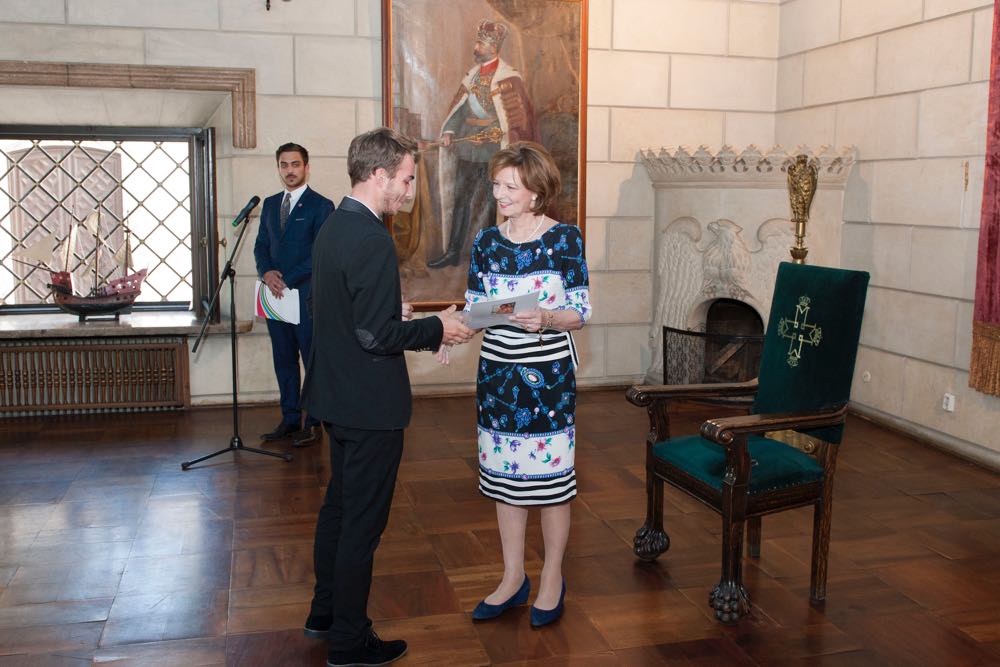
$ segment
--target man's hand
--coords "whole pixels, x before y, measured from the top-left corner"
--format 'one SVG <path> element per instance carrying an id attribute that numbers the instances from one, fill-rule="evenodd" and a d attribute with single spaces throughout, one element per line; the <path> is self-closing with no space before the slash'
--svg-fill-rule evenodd
<path id="1" fill-rule="evenodd" d="M 443 330 L 442 345 L 453 345 L 466 343 L 471 339 L 475 332 L 464 324 L 461 318 L 456 313 L 456 306 L 452 305 L 447 309 L 439 313 L 438 316 L 441 320 L 443 325 Z"/>
<path id="2" fill-rule="evenodd" d="M 453 134 L 454 133 L 448 132 L 441 135 L 439 139 L 440 145 L 444 147 L 448 147 L 452 144 Z"/>
<path id="3" fill-rule="evenodd" d="M 413 311 L 413 305 L 404 301 L 402 304 L 402 321 L 408 321 L 412 319 Z"/>
<path id="4" fill-rule="evenodd" d="M 282 273 L 277 270 L 269 270 L 261 278 L 273 295 L 279 299 L 283 298 L 283 291 L 286 287 L 286 285 L 282 279 Z"/>

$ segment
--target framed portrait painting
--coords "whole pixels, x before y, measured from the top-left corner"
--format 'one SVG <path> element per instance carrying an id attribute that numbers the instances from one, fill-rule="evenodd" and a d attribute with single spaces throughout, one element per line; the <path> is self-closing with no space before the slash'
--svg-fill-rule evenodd
<path id="1" fill-rule="evenodd" d="M 463 302 L 472 242 L 479 230 L 499 222 L 488 173 L 488 161 L 495 152 L 515 141 L 528 140 L 543 144 L 554 157 L 561 174 L 562 192 L 545 213 L 555 220 L 583 228 L 585 217 L 587 0 L 382 0 L 383 44 L 383 112 L 385 124 L 418 141 L 420 153 L 413 205 L 387 220 L 399 257 L 404 299 L 425 310 Z"/>

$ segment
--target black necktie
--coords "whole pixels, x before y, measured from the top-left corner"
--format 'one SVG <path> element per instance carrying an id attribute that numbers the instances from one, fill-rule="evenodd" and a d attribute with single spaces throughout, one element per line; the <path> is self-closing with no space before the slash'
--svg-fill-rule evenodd
<path id="1" fill-rule="evenodd" d="M 282 203 L 279 214 L 280 226 L 282 232 L 284 231 L 290 212 L 291 193 L 287 191 Z"/>

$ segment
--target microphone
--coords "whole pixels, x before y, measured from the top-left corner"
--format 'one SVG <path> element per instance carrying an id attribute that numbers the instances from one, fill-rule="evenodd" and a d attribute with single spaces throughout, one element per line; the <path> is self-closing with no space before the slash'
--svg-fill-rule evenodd
<path id="1" fill-rule="evenodd" d="M 232 223 L 232 227 L 238 227 L 240 223 L 246 221 L 252 211 L 260 202 L 260 196 L 253 196 L 246 205 L 236 217 Z"/>

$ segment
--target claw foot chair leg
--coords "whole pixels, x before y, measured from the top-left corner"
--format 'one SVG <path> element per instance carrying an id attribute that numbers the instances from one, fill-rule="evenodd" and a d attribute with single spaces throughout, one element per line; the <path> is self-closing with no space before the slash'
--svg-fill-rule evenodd
<path id="1" fill-rule="evenodd" d="M 647 471 L 647 516 L 643 526 L 636 531 L 633 543 L 633 551 L 638 558 L 645 561 L 652 561 L 669 549 L 670 543 L 669 537 L 663 529 L 663 481 L 657 477 L 651 471 Z"/>
<path id="2" fill-rule="evenodd" d="M 750 606 L 749 596 L 742 582 L 742 567 L 744 531 L 754 533 L 754 521 L 734 518 L 745 516 L 745 490 L 734 491 L 730 486 L 724 492 L 724 502 L 722 542 L 722 570 L 720 582 L 711 592 L 709 602 L 715 613 L 716 619 L 725 624 L 734 624 L 749 612 Z"/>
<path id="3" fill-rule="evenodd" d="M 735 624 L 749 612 L 750 606 L 749 596 L 744 586 L 737 581 L 722 581 L 715 586 L 709 596 L 709 605 L 714 609 L 717 620 L 725 624 Z"/>
<path id="4" fill-rule="evenodd" d="M 653 561 L 660 555 L 669 549 L 670 543 L 669 536 L 660 528 L 651 527 L 648 522 L 637 530 L 633 542 L 635 555 L 640 559 L 646 561 Z"/>

